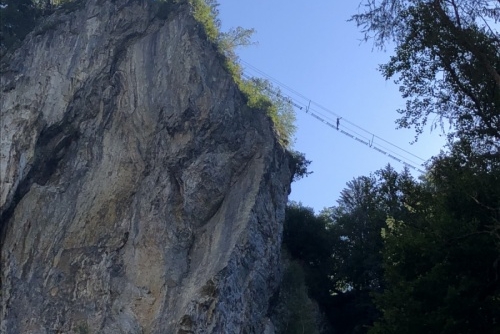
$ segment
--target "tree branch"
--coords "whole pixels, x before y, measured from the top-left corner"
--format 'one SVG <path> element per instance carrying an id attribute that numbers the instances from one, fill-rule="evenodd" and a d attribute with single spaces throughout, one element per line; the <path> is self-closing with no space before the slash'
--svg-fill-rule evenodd
<path id="1" fill-rule="evenodd" d="M 453 22 L 450 19 L 442 7 L 439 0 L 433 0 L 433 6 L 443 21 L 443 23 L 447 25 L 457 38 L 458 43 L 470 51 L 483 65 L 487 71 L 492 77 L 496 84 L 497 88 L 500 94 L 500 74 L 490 62 L 488 58 L 484 53 L 480 51 L 474 43 L 470 41 L 468 37 L 461 28 L 457 28 Z"/>
<path id="2" fill-rule="evenodd" d="M 455 0 L 451 0 L 451 4 L 454 10 L 454 11 L 458 26 L 461 28 L 461 21 L 457 5 L 456 6 Z"/>

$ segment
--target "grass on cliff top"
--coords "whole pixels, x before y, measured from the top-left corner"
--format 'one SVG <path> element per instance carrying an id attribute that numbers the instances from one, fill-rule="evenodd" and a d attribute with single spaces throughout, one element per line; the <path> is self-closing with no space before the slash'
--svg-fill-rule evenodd
<path id="1" fill-rule="evenodd" d="M 217 16 L 217 7 L 218 5 L 216 0 L 188 0 L 193 9 L 194 18 L 201 24 L 208 39 L 212 42 L 216 44 L 221 55 L 225 56 L 225 66 L 231 75 L 241 91 L 247 97 L 247 105 L 252 108 L 265 111 L 272 121 L 280 143 L 286 148 L 290 149 L 293 143 L 293 139 L 296 129 L 294 124 L 295 120 L 295 114 L 292 106 L 288 100 L 280 95 L 280 91 L 276 89 L 267 81 L 259 79 L 253 79 L 247 80 L 242 77 L 242 69 L 238 62 L 238 58 L 234 50 L 235 45 L 230 43 L 225 43 L 225 35 L 220 33 L 220 22 Z M 228 36 L 231 38 L 238 36 Z M 165 0 L 168 1 L 176 1 L 174 0 Z"/>
<path id="2" fill-rule="evenodd" d="M 269 82 L 257 79 L 244 80 L 242 76 L 242 69 L 238 62 L 238 59 L 233 49 L 235 46 L 224 42 L 223 36 L 220 32 L 220 22 L 217 17 L 217 2 L 214 0 L 189 0 L 194 12 L 194 18 L 202 25 L 209 40 L 217 45 L 220 53 L 225 56 L 225 64 L 226 68 L 230 73 L 241 91 L 247 97 L 247 104 L 249 107 L 265 111 L 272 121 L 280 142 L 285 148 L 290 148 L 293 142 L 293 138 L 296 128 L 294 124 L 295 120 L 295 114 L 293 108 L 290 103 L 280 96 L 279 91 L 273 88 Z"/>

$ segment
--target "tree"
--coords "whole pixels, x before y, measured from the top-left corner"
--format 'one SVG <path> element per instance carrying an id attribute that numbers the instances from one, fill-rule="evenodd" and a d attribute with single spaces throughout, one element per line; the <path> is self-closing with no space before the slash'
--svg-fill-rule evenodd
<path id="1" fill-rule="evenodd" d="M 347 183 L 347 188 L 342 190 L 337 206 L 332 208 L 329 213 L 332 223 L 332 232 L 335 237 L 335 243 L 333 255 L 336 265 L 334 273 L 338 294 L 350 290 L 362 290 L 380 287 L 382 275 L 381 270 L 382 261 L 380 255 L 380 251 L 382 247 L 382 241 L 380 235 L 380 230 L 385 224 L 386 215 L 381 208 L 378 198 L 376 180 L 374 176 L 369 177 L 360 177 Z"/>
<path id="2" fill-rule="evenodd" d="M 366 0 L 364 11 L 352 18 L 362 28 L 367 39 L 374 38 L 376 46 L 383 47 L 391 43 L 395 43 L 395 54 L 381 69 L 386 78 L 395 77 L 403 96 L 407 100 L 406 109 L 399 112 L 404 116 L 398 120 L 400 127 L 416 127 L 418 137 L 432 112 L 449 121 L 454 130 L 450 135 L 449 152 L 434 159 L 423 182 L 410 184 L 402 192 L 407 212 L 401 216 L 391 215 L 383 232 L 384 240 L 383 255 L 386 289 L 377 295 L 376 303 L 382 315 L 369 333 L 496 333 L 500 331 L 500 266 L 500 103 L 500 37 L 495 25 L 500 20 L 500 2 L 483 0 L 464 1 L 458 0 Z"/>
<path id="3" fill-rule="evenodd" d="M 292 150 L 290 151 L 292 158 L 292 162 L 294 171 L 294 175 L 293 176 L 292 181 L 296 181 L 313 173 L 312 171 L 308 171 L 308 166 L 310 165 L 311 161 L 306 159 L 305 154 L 297 151 Z"/>
<path id="4" fill-rule="evenodd" d="M 480 156 L 474 157 L 470 147 L 459 142 L 452 147 L 450 154 L 441 156 L 435 159 L 425 182 L 414 185 L 414 191 L 405 193 L 408 212 L 404 219 L 390 218 L 384 232 L 384 247 L 383 251 L 386 289 L 377 295 L 376 304 L 383 314 L 369 333 L 416 333 L 498 333 L 500 329 L 500 234 L 500 186 L 500 161 L 486 161 Z"/>
<path id="5" fill-rule="evenodd" d="M 221 50 L 226 56 L 234 61 L 239 60 L 235 52 L 236 48 L 243 46 L 256 45 L 256 42 L 252 42 L 252 37 L 255 32 L 255 29 L 246 29 L 240 26 L 235 28 L 231 28 L 228 32 L 224 32 L 220 34 L 218 41 L 219 46 Z"/>
<path id="6" fill-rule="evenodd" d="M 332 239 L 332 267 L 330 271 L 333 295 L 330 307 L 330 318 L 338 333 L 366 333 L 368 329 L 380 315 L 372 300 L 372 294 L 382 292 L 385 287 L 382 250 L 384 246 L 381 230 L 386 226 L 387 216 L 405 217 L 406 213 L 404 190 L 408 188 L 414 181 L 408 171 L 399 174 L 389 166 L 370 175 L 359 177 L 347 183 L 347 187 L 342 191 L 336 206 L 323 211 L 322 215 L 327 215 L 331 222 L 329 226 Z"/>
<path id="7" fill-rule="evenodd" d="M 380 230 L 384 225 L 386 216 L 379 201 L 377 179 L 372 175 L 357 178 L 347 183 L 347 187 L 342 191 L 336 206 L 322 212 L 331 219 L 331 231 L 333 240 L 331 278 L 333 286 L 333 293 L 330 312 L 331 321 L 335 326 L 338 333 L 366 333 L 366 326 L 371 325 L 378 315 L 370 296 L 371 291 L 377 291 L 381 288 L 383 276 L 381 250 L 383 244 L 380 234 Z"/>
<path id="8" fill-rule="evenodd" d="M 496 0 L 475 0 L 471 1 L 459 0 L 364 0 L 361 13 L 351 17 L 365 34 L 366 39 L 373 38 L 376 46 L 380 48 L 395 43 L 395 54 L 387 64 L 381 66 L 381 71 L 387 79 L 395 77 L 403 97 L 407 99 L 406 108 L 398 111 L 403 115 L 397 122 L 403 128 L 415 127 L 418 136 L 426 125 L 431 114 L 436 113 L 443 126 L 446 119 L 454 128 L 453 137 L 466 138 L 480 145 L 499 149 L 500 133 L 500 35 L 497 29 L 500 18 L 500 2 Z"/>
<path id="9" fill-rule="evenodd" d="M 296 203 L 291 203 L 287 205 L 283 236 L 283 244 L 288 253 L 293 261 L 301 266 L 307 288 L 307 292 L 308 296 L 316 301 L 324 313 L 329 313 L 332 297 L 330 292 L 333 287 L 330 277 L 332 270 L 332 239 L 328 229 L 329 221 L 327 217 L 315 215 L 313 210 Z"/>
<path id="10" fill-rule="evenodd" d="M 293 202 L 287 207 L 283 238 L 283 242 L 290 256 L 302 266 L 309 296 L 317 302 L 336 333 L 366 333 L 368 326 L 372 325 L 379 315 L 372 300 L 371 293 L 382 291 L 384 285 L 382 248 L 384 243 L 380 232 L 385 226 L 386 219 L 389 213 L 402 217 L 405 210 L 402 191 L 412 179 L 407 172 L 398 174 L 389 166 L 372 175 L 355 179 L 347 183 L 347 187 L 343 190 L 336 206 L 324 210 L 319 216 L 309 209 Z"/>
<path id="11" fill-rule="evenodd" d="M 286 212 L 286 216 L 283 235 L 283 243 L 293 259 L 299 260 L 309 267 L 319 268 L 325 264 L 329 264 L 331 253 L 331 241 L 327 227 L 329 221 L 324 217 L 320 217 L 315 215 L 313 210 L 296 203 L 290 203 L 287 207 Z"/>

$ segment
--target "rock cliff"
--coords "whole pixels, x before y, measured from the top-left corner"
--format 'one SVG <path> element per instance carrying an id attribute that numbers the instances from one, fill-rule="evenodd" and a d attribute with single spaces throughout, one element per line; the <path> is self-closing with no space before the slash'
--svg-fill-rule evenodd
<path id="1" fill-rule="evenodd" d="M 252 333 L 273 332 L 266 315 L 270 299 L 278 284 L 282 221 L 292 173 L 290 159 L 275 138 L 270 119 L 263 112 L 246 107 L 245 99 L 223 66 L 223 60 L 213 45 L 204 38 L 203 28 L 192 18 L 190 6 L 184 3 L 167 8 L 158 16 L 157 4 L 146 0 L 87 0 L 71 10 L 58 10 L 31 33 L 17 50 L 2 60 L 1 77 L 0 227 L 1 245 L 1 333 Z"/>

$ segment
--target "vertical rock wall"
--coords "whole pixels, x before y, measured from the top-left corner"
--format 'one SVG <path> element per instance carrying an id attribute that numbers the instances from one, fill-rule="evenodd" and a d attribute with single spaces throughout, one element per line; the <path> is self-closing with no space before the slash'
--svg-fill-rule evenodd
<path id="1" fill-rule="evenodd" d="M 60 10 L 37 28 L 17 51 L 2 62 L 1 84 L 0 163 L 1 299 L 0 332 L 8 333 L 263 333 L 269 299 L 277 285 L 282 224 L 291 175 L 289 159 L 274 137 L 269 118 L 260 111 L 249 109 L 213 46 L 204 39 L 201 26 L 192 18 L 188 4 L 173 6 L 159 18 L 152 2 L 144 0 L 87 0 L 73 11 Z"/>

